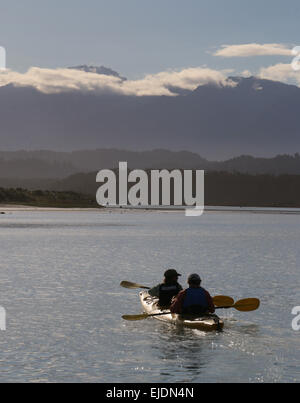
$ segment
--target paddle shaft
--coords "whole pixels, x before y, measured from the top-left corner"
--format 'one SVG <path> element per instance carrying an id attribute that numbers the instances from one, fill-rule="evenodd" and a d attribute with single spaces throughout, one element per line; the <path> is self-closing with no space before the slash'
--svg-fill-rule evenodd
<path id="1" fill-rule="evenodd" d="M 150 316 L 161 316 L 171 314 L 171 312 L 164 312 L 166 313 L 150 314 L 148 315 Z M 221 307 L 215 307 L 215 309 L 225 309 L 234 308 L 234 306 L 225 306 Z M 205 315 L 205 314 L 206 313 L 202 314 Z"/>
<path id="2" fill-rule="evenodd" d="M 131 282 L 127 281 L 122 281 L 120 285 L 122 287 L 130 289 L 137 289 L 137 288 L 149 290 L 152 288 L 146 286 Z"/>
<path id="3" fill-rule="evenodd" d="M 171 312 L 164 312 L 166 313 L 149 314 L 133 315 L 125 315 L 124 314 L 123 319 L 131 321 L 143 320 L 148 318 L 160 316 L 165 316 L 171 314 Z M 203 316 L 209 316 L 209 314 L 203 314 Z"/>
<path id="4" fill-rule="evenodd" d="M 223 306 L 219 307 L 215 307 L 215 309 L 223 309 L 236 308 L 233 306 Z"/>
<path id="5" fill-rule="evenodd" d="M 159 316 L 168 315 L 172 313 L 170 312 L 164 312 L 166 313 L 151 314 L 147 315 L 150 317 L 155 316 Z M 222 307 L 215 307 L 215 309 L 225 309 L 234 308 L 234 306 L 226 306 Z M 203 315 L 206 315 L 204 312 Z"/>
<path id="6" fill-rule="evenodd" d="M 258 309 L 260 302 L 258 299 L 244 299 L 246 300 L 241 300 L 236 303 L 236 304 L 229 306 L 216 307 L 215 309 L 228 309 L 232 308 L 243 312 L 255 311 L 254 310 Z M 162 316 L 171 314 L 172 313 L 168 311 L 168 312 L 159 313 L 155 314 L 149 314 L 145 313 L 140 315 L 125 315 L 124 319 L 129 320 L 134 320 L 145 319 L 149 317 Z"/>

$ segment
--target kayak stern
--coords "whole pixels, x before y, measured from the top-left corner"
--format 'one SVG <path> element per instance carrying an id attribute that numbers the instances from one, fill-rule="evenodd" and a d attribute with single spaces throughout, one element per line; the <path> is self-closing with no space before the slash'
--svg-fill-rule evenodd
<path id="1" fill-rule="evenodd" d="M 166 311 L 166 315 L 155 316 L 155 319 L 165 322 L 171 323 L 175 325 L 181 326 L 193 329 L 196 329 L 207 332 L 210 331 L 221 331 L 224 327 L 224 322 L 216 315 L 210 315 L 210 314 L 199 317 L 186 316 L 175 314 L 170 314 L 168 310 L 162 310 L 157 306 L 158 299 L 151 297 L 147 291 L 144 291 L 139 294 L 142 306 L 145 312 L 149 314 L 162 314 Z"/>

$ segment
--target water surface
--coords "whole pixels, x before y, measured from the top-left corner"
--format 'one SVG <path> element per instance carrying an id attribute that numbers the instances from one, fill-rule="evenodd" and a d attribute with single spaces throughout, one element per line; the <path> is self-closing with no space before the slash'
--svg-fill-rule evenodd
<path id="1" fill-rule="evenodd" d="M 299 279 L 300 249 L 300 215 L 259 214 L 228 212 L 207 212 L 200 218 L 186 218 L 182 212 L 73 212 L 25 212 L 10 212 L 0 218 L 0 304 L 7 310 L 7 331 L 0 333 L 0 382 L 296 382 L 300 381 L 299 354 L 299 332 L 292 331 L 292 307 L 300 304 Z M 224 294 L 236 298 L 258 297 L 263 302 L 260 310 L 252 313 L 222 312 L 225 322 L 225 332 L 207 334 L 194 330 L 177 328 L 152 319 L 141 322 L 122 322 L 121 315 L 141 312 L 137 291 L 119 288 L 120 280 L 136 281 L 148 285 L 156 284 L 161 278 L 163 271 L 173 266 L 186 277 L 190 272 L 198 272 L 203 276 L 204 285 L 213 295 Z"/>

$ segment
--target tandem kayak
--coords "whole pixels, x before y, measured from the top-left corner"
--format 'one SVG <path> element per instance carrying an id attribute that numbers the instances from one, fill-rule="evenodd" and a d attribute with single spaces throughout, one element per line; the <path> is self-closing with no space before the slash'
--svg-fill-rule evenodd
<path id="1" fill-rule="evenodd" d="M 144 311 L 148 314 L 162 314 L 166 311 L 166 315 L 154 316 L 154 318 L 163 322 L 172 323 L 172 324 L 199 330 L 204 331 L 221 331 L 224 326 L 224 322 L 216 315 L 211 314 L 199 317 L 186 317 L 182 315 L 172 314 L 168 313 L 170 310 L 162 310 L 157 306 L 158 299 L 151 297 L 147 291 L 144 291 L 139 294 L 140 298 Z"/>

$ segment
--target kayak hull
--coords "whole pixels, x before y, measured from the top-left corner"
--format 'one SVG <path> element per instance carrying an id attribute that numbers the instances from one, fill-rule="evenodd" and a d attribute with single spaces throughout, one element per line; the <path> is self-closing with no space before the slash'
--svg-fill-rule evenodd
<path id="1" fill-rule="evenodd" d="M 190 318 L 184 317 L 181 315 L 166 313 L 166 315 L 154 316 L 154 318 L 158 320 L 176 325 L 208 332 L 211 331 L 221 331 L 224 327 L 224 322 L 216 315 L 207 315 L 200 317 Z M 165 312 L 169 312 L 169 310 L 161 310 L 157 305 L 158 299 L 151 297 L 147 291 L 142 291 L 139 295 L 142 306 L 144 310 L 147 314 L 160 314 Z"/>

